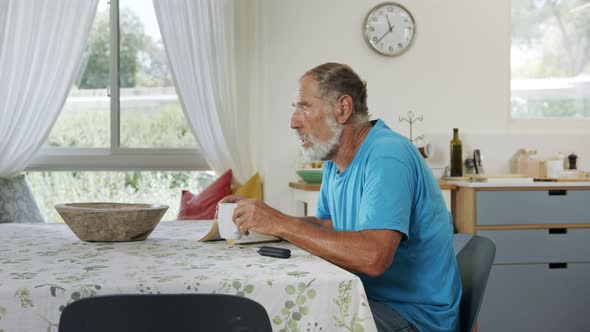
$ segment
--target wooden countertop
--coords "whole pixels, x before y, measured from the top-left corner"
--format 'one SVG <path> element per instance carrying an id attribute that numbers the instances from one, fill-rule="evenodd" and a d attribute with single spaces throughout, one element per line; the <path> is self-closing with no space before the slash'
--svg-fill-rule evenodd
<path id="1" fill-rule="evenodd" d="M 300 182 L 289 182 L 289 187 L 296 189 L 307 191 L 319 191 L 320 189 L 320 184 L 311 184 Z M 442 181 L 439 181 L 439 185 L 442 191 L 443 190 L 453 190 L 457 188 L 456 184 Z"/>
<path id="2" fill-rule="evenodd" d="M 443 190 L 455 190 L 457 186 L 456 185 L 456 184 L 443 181 L 439 181 L 439 185 L 442 191 Z"/>
<path id="3" fill-rule="evenodd" d="M 307 191 L 319 191 L 321 185 L 319 184 L 310 184 L 302 182 L 289 182 L 289 187 L 296 189 Z"/>
<path id="4" fill-rule="evenodd" d="M 510 189 L 511 190 L 526 190 L 528 189 L 533 190 L 556 189 L 590 189 L 590 181 L 554 182 L 537 182 L 519 183 L 495 181 L 493 182 L 456 182 L 454 183 L 457 188 L 473 188 L 477 189 L 500 190 Z"/>

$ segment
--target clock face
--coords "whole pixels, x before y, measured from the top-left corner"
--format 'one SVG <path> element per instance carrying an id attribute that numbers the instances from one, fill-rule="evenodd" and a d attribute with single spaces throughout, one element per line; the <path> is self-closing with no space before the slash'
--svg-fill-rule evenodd
<path id="1" fill-rule="evenodd" d="M 415 23 L 413 18 L 409 11 L 399 4 L 391 2 L 376 5 L 368 14 L 365 21 L 364 31 L 366 40 L 373 49 L 381 54 L 389 56 L 396 56 L 401 54 L 407 50 L 411 45 L 415 34 Z"/>

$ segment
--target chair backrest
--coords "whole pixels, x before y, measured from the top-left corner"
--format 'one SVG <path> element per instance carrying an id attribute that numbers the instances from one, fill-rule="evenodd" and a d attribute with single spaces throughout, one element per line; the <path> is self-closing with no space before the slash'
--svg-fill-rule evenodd
<path id="1" fill-rule="evenodd" d="M 272 328 L 267 312 L 260 304 L 252 300 L 238 296 L 217 294 L 151 294 L 149 295 L 110 295 L 84 298 L 67 305 L 61 315 L 59 326 L 59 332 L 101 332 L 108 331 L 112 332 L 181 331 L 225 331 L 246 332 L 250 331 L 271 332 Z"/>
<path id="2" fill-rule="evenodd" d="M 457 254 L 457 260 L 460 272 L 463 292 L 460 305 L 460 330 L 466 332 L 471 332 L 477 317 L 484 294 L 487 282 L 494 259 L 496 250 L 495 244 L 490 239 L 480 236 L 474 235 Z"/>

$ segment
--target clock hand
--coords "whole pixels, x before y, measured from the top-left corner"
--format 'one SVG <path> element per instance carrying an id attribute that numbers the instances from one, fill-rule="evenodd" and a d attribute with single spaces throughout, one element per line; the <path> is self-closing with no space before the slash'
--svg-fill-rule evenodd
<path id="1" fill-rule="evenodd" d="M 392 31 L 388 29 L 375 43 L 376 44 L 378 44 L 387 34 L 391 32 Z"/>
<path id="2" fill-rule="evenodd" d="M 392 32 L 394 26 L 391 25 L 388 15 L 386 15 L 387 21 L 389 27 L 389 31 Z"/>

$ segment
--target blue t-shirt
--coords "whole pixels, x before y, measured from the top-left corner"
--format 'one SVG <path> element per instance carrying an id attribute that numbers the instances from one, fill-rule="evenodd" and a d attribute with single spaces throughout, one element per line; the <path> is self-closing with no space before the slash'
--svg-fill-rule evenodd
<path id="1" fill-rule="evenodd" d="M 392 131 L 379 119 L 370 130 L 351 163 L 343 172 L 339 173 L 336 164 L 330 161 L 324 162 L 323 177 L 316 216 L 321 219 L 331 219 L 336 231 L 356 231 L 382 229 L 396 230 L 404 235 L 396 251 L 390 268 L 382 275 L 376 278 L 359 273 L 369 299 L 387 304 L 422 331 L 459 331 L 459 308 L 461 293 L 460 276 L 454 253 L 452 220 L 438 184 L 418 150 L 408 139 Z"/>

